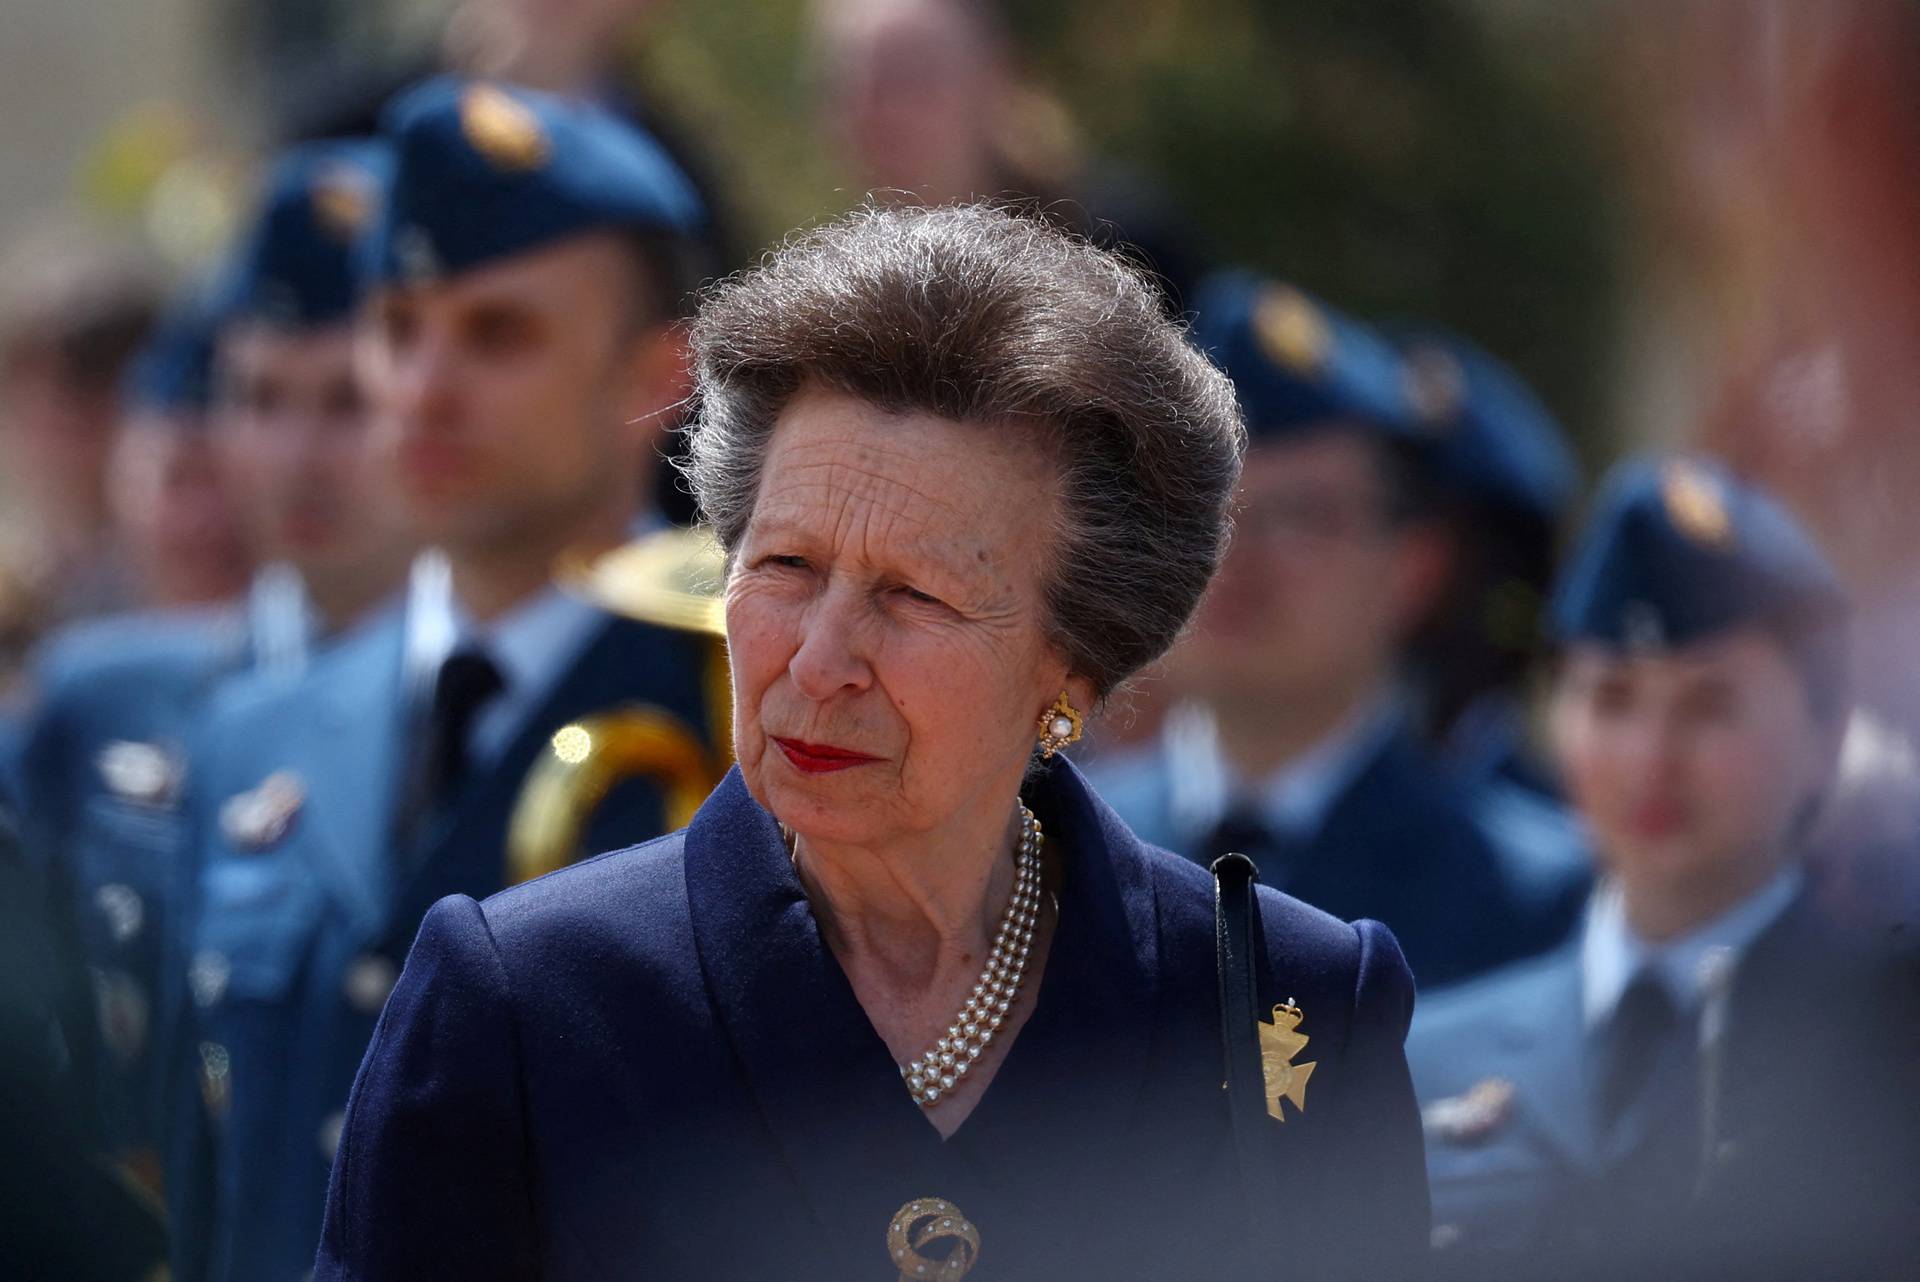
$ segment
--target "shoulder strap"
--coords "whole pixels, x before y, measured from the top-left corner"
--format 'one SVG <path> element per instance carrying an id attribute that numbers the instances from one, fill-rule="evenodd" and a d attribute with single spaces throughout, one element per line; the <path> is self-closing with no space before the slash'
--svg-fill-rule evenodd
<path id="1" fill-rule="evenodd" d="M 1254 886 L 1259 874 L 1252 860 L 1242 853 L 1227 853 L 1211 863 L 1216 888 L 1216 949 L 1221 1017 L 1221 1031 L 1231 1131 L 1246 1204 L 1248 1230 L 1255 1235 L 1280 1206 L 1269 1152 L 1267 1103 L 1256 1026 L 1260 1017 L 1255 971 L 1255 945 L 1259 932 L 1259 911 Z"/>

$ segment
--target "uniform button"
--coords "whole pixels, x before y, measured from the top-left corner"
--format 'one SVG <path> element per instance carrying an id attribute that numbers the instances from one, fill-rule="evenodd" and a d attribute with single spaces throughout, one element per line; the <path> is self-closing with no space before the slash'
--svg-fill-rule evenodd
<path id="1" fill-rule="evenodd" d="M 346 970 L 343 986 L 344 995 L 354 1009 L 367 1014 L 378 1013 L 397 982 L 398 974 L 397 968 L 389 958 L 378 954 L 363 954 L 353 960 Z"/>
<path id="2" fill-rule="evenodd" d="M 319 1150 L 324 1161 L 329 1164 L 333 1162 L 341 1140 L 345 1119 L 343 1110 L 336 1110 L 326 1116 L 319 1129 L 318 1138 Z"/>
<path id="3" fill-rule="evenodd" d="M 188 971 L 188 982 L 195 1003 L 203 1008 L 217 1004 L 225 994 L 230 973 L 230 963 L 225 955 L 214 951 L 203 951 L 193 958 Z"/>
<path id="4" fill-rule="evenodd" d="M 139 934 L 144 924 L 144 901 L 133 888 L 122 883 L 112 883 L 99 887 L 94 896 L 96 906 L 106 921 L 109 932 L 116 944 L 127 944 Z"/>
<path id="5" fill-rule="evenodd" d="M 98 970 L 93 972 L 97 1014 L 103 1042 L 121 1064 L 131 1064 L 144 1048 L 149 1026 L 150 1008 L 145 990 L 131 975 L 119 970 Z"/>
<path id="6" fill-rule="evenodd" d="M 204 1103 L 209 1113 L 217 1118 L 224 1117 L 230 1099 L 231 1087 L 230 1057 L 227 1048 L 217 1042 L 203 1042 L 199 1044 L 201 1086 Z"/>

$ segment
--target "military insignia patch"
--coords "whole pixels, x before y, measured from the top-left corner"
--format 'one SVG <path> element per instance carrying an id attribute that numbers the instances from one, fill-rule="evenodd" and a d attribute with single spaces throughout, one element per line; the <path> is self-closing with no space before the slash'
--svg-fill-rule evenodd
<path id="1" fill-rule="evenodd" d="M 247 851 L 261 851 L 276 844 L 285 837 L 305 800 L 304 785 L 292 771 L 277 771 L 254 789 L 231 797 L 221 806 L 220 817 L 222 832 L 233 845 Z"/>
<path id="2" fill-rule="evenodd" d="M 1668 516 L 1681 533 L 1694 541 L 1711 546 L 1726 545 L 1732 538 L 1732 525 L 1721 487 L 1712 476 L 1702 469 L 1684 461 L 1677 461 L 1668 465 L 1663 473 L 1662 494 Z"/>
<path id="3" fill-rule="evenodd" d="M 1285 1122 L 1281 1100 L 1290 1100 L 1297 1111 L 1304 1111 L 1306 1086 L 1317 1062 L 1293 1063 L 1294 1058 L 1307 1044 L 1310 1039 L 1296 1030 L 1304 1017 L 1302 1011 L 1290 1000 L 1273 1008 L 1271 1020 L 1257 1023 L 1268 1113 L 1278 1121 Z"/>
<path id="4" fill-rule="evenodd" d="M 184 763 L 179 756 L 161 745 L 147 742 L 117 740 L 107 744 L 96 756 L 96 766 L 103 782 L 112 795 L 122 800 L 153 807 L 168 807 L 176 800 L 184 777 Z"/>
<path id="5" fill-rule="evenodd" d="M 373 213 L 374 195 L 372 177 L 356 166 L 344 162 L 327 167 L 315 177 L 309 192 L 317 223 L 339 243 L 350 243 L 368 223 Z"/>
<path id="6" fill-rule="evenodd" d="M 958 1282 L 976 1263 L 980 1248 L 980 1233 L 956 1206 L 942 1198 L 922 1198 L 908 1202 L 895 1214 L 887 1230 L 887 1245 L 893 1267 L 897 1269 L 902 1282 Z"/>
<path id="7" fill-rule="evenodd" d="M 1515 1096 L 1515 1085 L 1505 1078 L 1488 1078 L 1477 1083 L 1463 1094 L 1438 1100 L 1422 1109 L 1423 1128 L 1430 1138 L 1448 1143 L 1469 1145 L 1484 1142 L 1502 1127 L 1512 1115 Z"/>
<path id="8" fill-rule="evenodd" d="M 1331 331 L 1320 311 L 1301 292 L 1285 286 L 1272 286 L 1263 291 L 1255 306 L 1252 319 L 1254 332 L 1266 357 L 1275 363 L 1303 375 L 1316 375 L 1324 364 L 1332 341 Z"/>
<path id="9" fill-rule="evenodd" d="M 534 113 L 502 89 L 488 85 L 475 85 L 468 89 L 461 102 L 462 129 L 469 144 L 499 170 L 510 172 L 532 170 L 543 164 L 548 157 L 548 140 L 544 129 Z"/>

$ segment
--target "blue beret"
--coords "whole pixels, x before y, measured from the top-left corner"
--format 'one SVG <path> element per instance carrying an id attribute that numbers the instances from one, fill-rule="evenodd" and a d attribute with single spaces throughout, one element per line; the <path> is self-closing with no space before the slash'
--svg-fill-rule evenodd
<path id="1" fill-rule="evenodd" d="M 1277 439 L 1337 424 L 1375 433 L 1387 439 L 1419 442 L 1422 438 L 1408 395 L 1404 364 L 1397 350 L 1382 335 L 1355 319 L 1341 315 L 1293 287 L 1245 273 L 1219 274 L 1203 282 L 1196 294 L 1193 339 L 1233 380 L 1252 441 Z"/>
<path id="2" fill-rule="evenodd" d="M 226 267 L 222 284 L 230 314 L 287 328 L 318 328 L 343 322 L 352 313 L 359 296 L 357 250 L 378 217 L 391 164 L 390 149 L 380 141 L 310 143 L 284 152 L 271 167 L 259 209 Z"/>
<path id="3" fill-rule="evenodd" d="M 379 283 L 443 277 L 588 231 L 611 227 L 696 239 L 706 235 L 708 216 L 692 184 L 663 149 L 637 126 L 591 103 L 493 82 L 441 76 L 407 91 L 388 108 L 383 125 L 397 152 L 389 200 L 369 245 L 368 268 Z"/>
<path id="4" fill-rule="evenodd" d="M 129 410 L 163 415 L 191 423 L 210 406 L 215 345 L 224 317 L 221 291 L 198 286 L 184 293 L 171 304 L 141 349 L 133 356 L 121 385 L 122 402 Z"/>
<path id="5" fill-rule="evenodd" d="M 1750 623 L 1837 616 L 1844 607 L 1844 593 L 1837 574 L 1806 531 L 1775 499 L 1715 462 L 1700 457 L 1671 455 L 1630 460 L 1610 474 L 1587 530 L 1562 575 L 1552 609 L 1553 628 L 1561 641 L 1591 641 L 1623 649 L 1667 649 Z"/>
<path id="6" fill-rule="evenodd" d="M 1559 425 L 1522 379 L 1496 358 L 1463 338 L 1431 329 L 1407 327 L 1391 331 L 1402 352 L 1414 411 L 1440 439 L 1436 468 L 1441 482 L 1468 496 L 1518 510 L 1551 525 L 1557 523 L 1579 499 L 1581 471 Z"/>

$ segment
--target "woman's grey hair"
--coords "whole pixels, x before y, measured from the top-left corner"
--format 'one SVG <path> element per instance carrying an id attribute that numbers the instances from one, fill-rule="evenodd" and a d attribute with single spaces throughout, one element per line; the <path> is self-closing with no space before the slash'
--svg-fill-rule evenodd
<path id="1" fill-rule="evenodd" d="M 1245 437 L 1232 386 L 1164 315 L 1154 285 L 1120 259 L 1043 221 L 987 204 L 932 208 L 864 208 L 793 238 L 754 267 L 708 289 L 690 331 L 696 401 L 685 473 L 730 562 L 738 548 L 755 504 L 770 436 L 781 411 L 804 386 L 831 388 L 894 413 L 919 412 L 1019 435 L 1039 446 L 1058 468 L 1057 527 L 1044 581 L 1048 636 L 1075 673 L 1091 681 L 1101 698 L 1168 649 L 1185 626 L 1223 555 Z"/>

